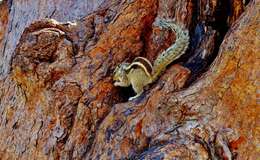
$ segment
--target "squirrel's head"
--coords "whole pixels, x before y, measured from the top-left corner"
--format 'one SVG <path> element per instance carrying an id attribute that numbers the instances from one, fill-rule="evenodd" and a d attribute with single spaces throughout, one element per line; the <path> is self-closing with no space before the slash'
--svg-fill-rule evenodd
<path id="1" fill-rule="evenodd" d="M 130 64 L 128 63 L 123 63 L 119 65 L 115 68 L 113 75 L 113 81 L 115 81 L 114 84 L 116 86 L 126 87 L 130 86 L 130 81 L 128 80 L 127 73 L 129 69 L 128 69 Z"/>

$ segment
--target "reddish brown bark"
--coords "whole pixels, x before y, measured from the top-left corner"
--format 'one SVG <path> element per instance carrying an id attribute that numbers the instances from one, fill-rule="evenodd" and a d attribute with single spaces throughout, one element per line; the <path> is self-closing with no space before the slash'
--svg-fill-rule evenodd
<path id="1" fill-rule="evenodd" d="M 0 158 L 5 159 L 116 159 L 172 159 L 257 159 L 259 155 L 260 109 L 257 100 L 259 85 L 258 61 L 259 57 L 259 1 L 251 1 L 247 7 L 239 0 L 230 1 L 230 4 L 221 0 L 203 1 L 159 0 L 138 0 L 134 1 L 105 1 L 98 7 L 91 8 L 96 12 L 86 14 L 92 10 L 88 7 L 79 7 L 86 15 L 75 22 L 61 23 L 55 20 L 39 19 L 45 16 L 33 16 L 29 21 L 29 26 L 14 27 L 15 21 L 20 24 L 23 19 L 19 21 L 15 15 L 14 10 L 24 6 L 21 1 L 10 3 L 5 2 L 0 5 L 5 11 L 0 18 L 1 25 L 0 30 L 1 63 L 0 100 Z M 158 81 L 148 87 L 141 97 L 133 101 L 126 101 L 131 91 L 114 87 L 111 79 L 115 66 L 124 61 L 130 61 L 137 56 L 144 56 L 152 61 L 165 49 L 174 42 L 174 33 L 164 31 L 153 25 L 153 21 L 158 17 L 170 18 L 190 29 L 191 43 L 185 56 L 169 67 L 162 75 Z M 71 11 L 69 18 L 63 15 L 70 4 L 74 6 L 81 6 L 83 2 L 74 3 L 60 0 L 58 4 L 67 3 L 64 7 L 59 6 L 56 10 L 53 17 L 60 21 L 72 20 L 83 15 Z M 49 10 L 43 7 L 36 13 L 43 15 Z M 35 6 L 53 6 L 43 1 Z M 13 37 L 14 32 L 18 32 L 21 37 Z M 35 7 L 27 7 L 27 12 Z"/>

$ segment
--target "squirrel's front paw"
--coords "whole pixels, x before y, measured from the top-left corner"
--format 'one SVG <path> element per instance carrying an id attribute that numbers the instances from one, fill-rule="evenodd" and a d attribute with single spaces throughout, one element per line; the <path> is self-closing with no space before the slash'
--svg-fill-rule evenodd
<path id="1" fill-rule="evenodd" d="M 116 86 L 120 86 L 120 82 L 114 82 L 114 84 L 112 85 Z"/>

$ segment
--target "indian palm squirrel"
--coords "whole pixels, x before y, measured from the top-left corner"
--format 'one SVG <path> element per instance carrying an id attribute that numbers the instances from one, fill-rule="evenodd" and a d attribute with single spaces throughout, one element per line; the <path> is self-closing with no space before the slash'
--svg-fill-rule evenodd
<path id="1" fill-rule="evenodd" d="M 157 79 L 165 70 L 168 65 L 172 62 L 177 59 L 184 54 L 188 47 L 189 43 L 189 32 L 182 27 L 171 20 L 161 19 L 155 21 L 155 25 L 161 28 L 170 29 L 175 32 L 176 36 L 175 43 L 165 50 L 158 56 L 154 62 L 154 65 L 147 59 L 143 57 L 136 57 L 132 63 L 128 63 L 124 62 L 117 66 L 114 72 L 113 78 L 115 86 L 126 87 L 131 85 L 136 94 L 134 97 L 130 97 L 129 100 L 135 99 L 140 96 L 143 92 L 145 86 L 152 83 L 157 80 Z"/>

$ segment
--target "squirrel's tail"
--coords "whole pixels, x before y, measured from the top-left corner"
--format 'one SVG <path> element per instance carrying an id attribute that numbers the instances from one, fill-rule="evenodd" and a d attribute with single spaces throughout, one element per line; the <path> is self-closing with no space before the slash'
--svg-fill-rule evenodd
<path id="1" fill-rule="evenodd" d="M 156 59 L 154 63 L 154 67 L 153 80 L 157 79 L 160 75 L 166 68 L 170 63 L 177 59 L 182 55 L 184 54 L 188 47 L 189 43 L 189 35 L 188 30 L 183 29 L 180 25 L 176 24 L 174 21 L 170 20 L 161 19 L 155 22 L 156 24 L 157 25 L 162 28 L 168 28 L 174 31 L 176 35 L 176 39 L 174 44 L 160 54 Z"/>

